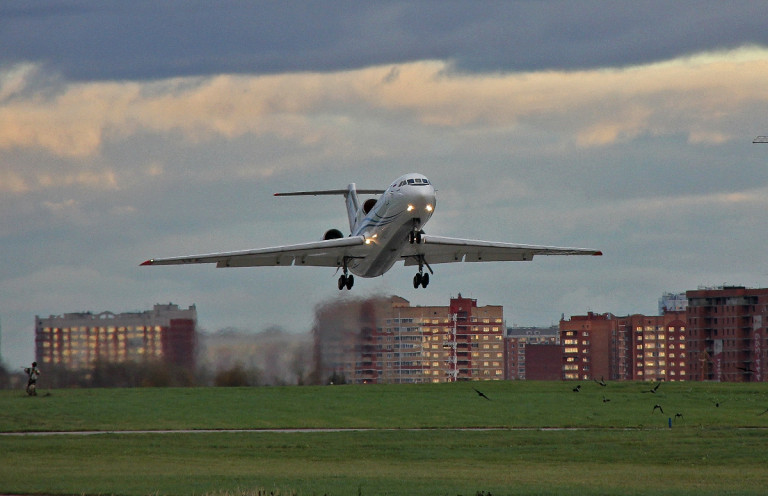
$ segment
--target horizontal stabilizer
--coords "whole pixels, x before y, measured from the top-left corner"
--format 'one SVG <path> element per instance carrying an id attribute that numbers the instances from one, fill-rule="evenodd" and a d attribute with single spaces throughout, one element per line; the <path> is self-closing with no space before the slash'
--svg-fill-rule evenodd
<path id="1" fill-rule="evenodd" d="M 307 196 L 330 195 L 345 195 L 348 193 L 348 189 L 338 189 L 336 190 L 325 190 L 311 191 L 293 192 L 275 193 L 274 196 Z M 386 190 L 376 189 L 359 189 L 355 191 L 359 194 L 383 194 Z"/>

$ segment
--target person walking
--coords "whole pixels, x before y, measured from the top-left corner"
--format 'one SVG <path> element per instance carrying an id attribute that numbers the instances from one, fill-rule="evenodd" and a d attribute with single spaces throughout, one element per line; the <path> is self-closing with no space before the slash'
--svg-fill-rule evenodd
<path id="1" fill-rule="evenodd" d="M 33 396 L 37 396 L 36 387 L 36 381 L 40 374 L 40 372 L 37 366 L 37 362 L 33 362 L 30 368 L 24 368 L 25 373 L 27 373 L 28 377 L 28 383 L 27 381 L 26 391 L 28 395 Z"/>

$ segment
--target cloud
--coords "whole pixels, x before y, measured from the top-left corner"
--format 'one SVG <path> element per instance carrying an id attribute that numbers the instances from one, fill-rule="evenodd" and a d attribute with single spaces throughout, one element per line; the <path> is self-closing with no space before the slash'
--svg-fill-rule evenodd
<path id="1" fill-rule="evenodd" d="M 556 129 L 583 147 L 603 146 L 644 135 L 686 135 L 692 143 L 721 143 L 736 138 L 729 129 L 731 119 L 752 105 L 768 105 L 768 90 L 763 81 L 768 69 L 768 50 L 752 47 L 625 69 L 497 74 L 463 74 L 444 61 L 426 61 L 332 73 L 296 73 L 268 76 L 226 75 L 195 78 L 177 78 L 156 82 L 111 82 L 71 83 L 30 93 L 24 90 L 38 71 L 17 67 L 1 78 L 0 94 L 6 95 L 0 107 L 0 149 L 38 148 L 59 157 L 75 160 L 97 156 L 107 142 L 120 141 L 142 133 L 154 133 L 195 143 L 216 139 L 233 140 L 243 136 L 272 136 L 306 146 L 342 138 L 348 119 L 398 120 L 411 126 L 470 129 L 514 128 L 521 125 Z M 115 186 L 105 172 L 71 178 L 76 182 Z M 7 173 L 11 182 L 20 174 Z"/>
<path id="2" fill-rule="evenodd" d="M 528 72 L 630 66 L 721 48 L 732 48 L 751 43 L 768 44 L 768 35 L 763 22 L 764 4 L 751 0 L 680 2 L 645 0 L 639 4 L 607 3 L 598 0 L 535 2 L 441 2 L 438 9 L 434 2 L 336 2 L 319 6 L 307 1 L 300 4 L 231 2 L 218 3 L 175 1 L 156 3 L 114 2 L 66 4 L 50 0 L 31 2 L 1 2 L 0 11 L 0 66 L 30 61 L 46 64 L 69 80 L 158 80 L 181 76 L 204 76 L 212 74 L 269 74 L 307 72 L 329 73 L 424 60 L 452 60 L 460 70 L 470 72 Z"/>

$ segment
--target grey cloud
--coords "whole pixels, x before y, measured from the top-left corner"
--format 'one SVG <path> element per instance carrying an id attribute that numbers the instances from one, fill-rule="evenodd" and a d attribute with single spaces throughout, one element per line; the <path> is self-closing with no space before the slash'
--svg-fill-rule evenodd
<path id="1" fill-rule="evenodd" d="M 43 63 L 72 80 L 95 79 L 148 79 L 217 73 L 269 73 L 303 71 L 331 71 L 428 59 L 453 60 L 458 69 L 468 71 L 518 71 L 635 65 L 701 51 L 736 47 L 748 44 L 768 44 L 768 31 L 764 29 L 764 3 L 753 1 L 721 2 L 677 2 L 655 1 L 606 3 L 599 1 L 567 2 L 504 2 L 494 3 L 458 2 L 246 2 L 45 2 L 5 2 L 0 5 L 0 65 L 29 61 Z"/>

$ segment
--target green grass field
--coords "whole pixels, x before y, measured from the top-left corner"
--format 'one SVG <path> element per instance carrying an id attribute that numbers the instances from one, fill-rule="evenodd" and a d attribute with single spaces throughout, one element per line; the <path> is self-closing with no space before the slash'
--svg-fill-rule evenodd
<path id="1" fill-rule="evenodd" d="M 648 383 L 610 383 L 606 388 L 585 381 L 579 394 L 571 391 L 575 383 L 545 382 L 456 383 L 458 384 L 255 388 L 56 390 L 31 398 L 18 391 L 0 391 L 0 431 L 113 431 L 96 434 L 77 433 L 33 436 L 0 435 L 0 494 L 200 494 L 231 495 L 267 493 L 321 495 L 631 494 L 765 494 L 768 481 L 768 412 L 768 384 L 663 383 L 656 394 L 646 393 Z M 209 430 L 244 429 L 248 432 L 160 433 L 124 433 L 115 431 L 174 430 Z M 366 429 L 331 432 L 257 432 L 250 429 L 283 429 Z M 476 395 L 473 386 L 486 393 L 490 401 Z"/>

